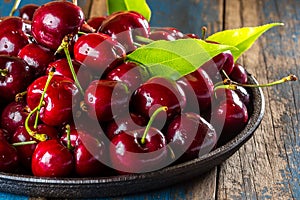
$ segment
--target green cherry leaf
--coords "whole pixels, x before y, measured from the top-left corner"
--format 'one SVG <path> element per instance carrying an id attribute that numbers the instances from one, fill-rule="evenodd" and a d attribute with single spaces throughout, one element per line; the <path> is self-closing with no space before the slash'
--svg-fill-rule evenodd
<path id="1" fill-rule="evenodd" d="M 202 40 L 192 39 L 179 39 L 181 40 L 169 41 L 164 41 L 162 40 L 153 42 L 147 45 L 142 46 L 131 53 L 127 56 L 127 60 L 139 63 L 144 66 L 152 76 L 162 76 L 170 78 L 176 80 L 194 71 L 202 65 L 213 57 L 224 51 L 229 50 L 237 50 L 236 48 L 231 46 L 225 45 L 214 44 L 208 43 Z"/>
<path id="2" fill-rule="evenodd" d="M 236 47 L 239 50 L 236 50 L 232 51 L 233 56 L 235 61 L 246 51 L 250 48 L 257 39 L 265 32 L 273 27 L 277 26 L 284 25 L 283 23 L 271 23 L 265 25 L 254 27 L 245 27 L 237 29 L 227 30 L 221 31 L 214 34 L 208 37 L 206 40 L 213 41 L 217 42 L 224 45 L 228 45 Z"/>
<path id="3" fill-rule="evenodd" d="M 141 14 L 149 21 L 150 21 L 151 15 L 151 11 L 146 1 L 147 0 L 107 0 L 108 14 L 112 14 L 113 12 L 122 11 L 135 11 Z"/>

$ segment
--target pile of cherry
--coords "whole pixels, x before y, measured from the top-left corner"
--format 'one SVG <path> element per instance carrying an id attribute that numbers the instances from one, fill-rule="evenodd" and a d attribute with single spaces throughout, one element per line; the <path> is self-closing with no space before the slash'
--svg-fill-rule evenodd
<path id="1" fill-rule="evenodd" d="M 243 84 L 247 83 L 247 73 L 241 65 L 234 63 L 231 52 L 222 52 L 195 71 L 175 81 L 165 77 L 154 77 L 149 74 L 147 67 L 127 60 L 126 55 L 148 42 L 159 40 L 175 40 L 185 38 L 199 38 L 194 34 L 184 34 L 175 28 L 150 28 L 148 21 L 141 15 L 132 11 L 117 12 L 108 16 L 91 18 L 86 21 L 81 8 L 67 1 L 58 1 L 45 4 L 43 6 L 27 5 L 21 8 L 19 17 L 8 16 L 0 19 L 0 99 L 1 103 L 0 156 L 0 172 L 6 172 L 32 174 L 36 176 L 59 177 L 71 177 L 106 176 L 114 174 L 137 173 L 150 171 L 196 158 L 229 141 L 244 128 L 247 123 L 251 105 L 251 96 L 244 87 L 235 86 L 234 90 L 221 86 L 224 80 L 237 82 Z"/>

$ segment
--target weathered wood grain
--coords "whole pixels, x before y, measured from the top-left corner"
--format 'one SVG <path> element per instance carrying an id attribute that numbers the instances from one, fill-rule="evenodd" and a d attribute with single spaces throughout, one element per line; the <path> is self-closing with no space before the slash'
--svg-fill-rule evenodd
<path id="1" fill-rule="evenodd" d="M 299 199 L 299 170 L 299 102 L 299 81 L 295 83 L 281 85 L 263 90 L 266 98 L 266 113 L 262 123 L 252 139 L 248 142 L 235 154 L 222 165 L 220 169 L 220 177 L 218 191 L 218 199 Z M 286 23 L 285 27 L 281 27 L 275 28 L 269 31 L 246 53 L 240 61 L 257 78 L 259 82 L 264 83 L 276 80 L 290 73 L 294 73 L 299 75 L 299 63 L 300 55 L 298 50 L 299 46 L 299 1 L 279 1 L 232 0 L 226 1 L 225 28 L 235 28 L 243 26 L 254 26 L 270 22 L 280 21 Z"/>

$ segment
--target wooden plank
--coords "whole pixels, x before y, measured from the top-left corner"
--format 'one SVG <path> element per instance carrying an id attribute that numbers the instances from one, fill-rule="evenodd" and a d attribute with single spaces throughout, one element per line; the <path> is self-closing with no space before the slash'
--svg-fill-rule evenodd
<path id="1" fill-rule="evenodd" d="M 262 123 L 252 139 L 248 142 L 235 154 L 221 166 L 218 193 L 218 199 L 300 199 L 299 175 L 299 146 L 300 142 L 299 137 L 299 81 L 295 83 L 281 85 L 263 90 L 266 98 L 266 113 Z M 251 73 L 255 75 L 260 83 L 264 83 L 276 80 L 287 74 L 292 73 L 299 74 L 299 40 L 299 1 L 277 1 L 268 0 L 264 1 L 246 0 L 232 0 L 226 2 L 225 28 L 235 28 L 243 26 L 255 26 L 269 22 L 280 21 L 285 22 L 286 26 L 283 28 L 276 28 L 269 31 L 246 53 L 240 61 Z"/>

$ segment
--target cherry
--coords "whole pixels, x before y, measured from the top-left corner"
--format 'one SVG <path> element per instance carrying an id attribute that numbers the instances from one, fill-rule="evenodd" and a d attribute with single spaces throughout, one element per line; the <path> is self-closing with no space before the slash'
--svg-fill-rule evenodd
<path id="1" fill-rule="evenodd" d="M 39 77 L 45 74 L 47 68 L 49 63 L 53 61 L 54 61 L 54 54 L 51 50 L 40 45 L 39 44 L 31 43 L 32 44 L 28 44 L 22 48 L 18 54 L 18 56 L 26 62 L 30 68 L 30 70 L 34 77 L 35 78 Z"/>
<path id="2" fill-rule="evenodd" d="M 150 30 L 150 26 L 147 20 L 140 14 L 134 11 L 119 11 L 121 12 L 116 12 L 108 16 L 103 22 L 98 31 L 99 32 L 104 33 L 109 35 L 113 38 L 118 40 L 125 48 L 127 52 L 130 52 L 136 49 L 136 47 L 134 44 L 135 39 L 137 36 L 141 36 L 147 38 L 149 37 Z"/>
<path id="3" fill-rule="evenodd" d="M 237 63 L 235 63 L 233 69 L 230 74 L 228 74 L 230 79 L 237 82 L 242 84 L 246 84 L 248 80 L 248 74 L 244 67 L 241 65 Z"/>
<path id="4" fill-rule="evenodd" d="M 107 170 L 107 167 L 100 161 L 107 161 L 108 159 L 108 151 L 106 148 L 105 144 L 102 140 L 98 140 L 98 139 L 83 131 L 79 130 L 77 130 L 80 142 L 75 146 L 74 150 L 75 166 L 75 170 L 76 174 L 82 177 L 104 175 Z"/>
<path id="5" fill-rule="evenodd" d="M 0 35 L 0 54 L 13 56 L 17 56 L 20 51 L 23 47 L 29 43 L 29 39 L 28 38 L 24 33 L 20 32 L 16 32 L 10 31 L 12 32 L 7 31 L 9 32 L 1 32 Z"/>
<path id="6" fill-rule="evenodd" d="M 1 19 L 0 24 L 0 33 L 6 33 L 8 32 L 17 34 L 17 33 L 21 34 L 26 33 L 28 32 L 27 27 L 28 29 L 28 24 L 22 18 L 13 16 L 9 16 Z"/>
<path id="7" fill-rule="evenodd" d="M 33 36 L 38 43 L 55 51 L 60 45 L 63 39 L 66 35 L 71 34 L 75 35 L 79 30 L 84 21 L 84 16 L 83 12 L 80 7 L 77 6 L 70 2 L 66 1 L 56 1 L 54 2 L 50 2 L 43 5 L 36 10 L 33 17 L 32 22 L 32 32 Z"/>
<path id="8" fill-rule="evenodd" d="M 8 131 L 2 128 L 0 128 L 0 140 L 5 140 L 9 142 L 11 138 L 11 136 L 8 132 Z"/>
<path id="9" fill-rule="evenodd" d="M 0 97 L 4 99 L 5 101 L 10 102 L 14 100 L 15 99 L 15 95 L 19 93 L 24 91 L 30 83 L 31 77 L 30 73 L 29 68 L 24 61 L 16 57 L 12 57 L 5 55 L 0 55 Z"/>
<path id="10" fill-rule="evenodd" d="M 186 104 L 186 100 L 185 95 L 181 87 L 174 81 L 166 78 L 160 77 L 153 77 L 140 86 L 132 95 L 130 102 L 130 111 L 147 119 L 148 119 L 159 106 L 166 106 L 168 109 L 166 113 L 167 115 L 167 119 L 170 119 L 176 115 L 181 113 L 184 108 Z M 157 121 L 165 121 L 165 116 L 160 114 L 157 118 Z"/>
<path id="11" fill-rule="evenodd" d="M 14 172 L 18 167 L 18 159 L 17 150 L 10 144 L 5 140 L 4 139 L 0 139 L 0 172 Z"/>
<path id="12" fill-rule="evenodd" d="M 125 62 L 121 64 L 112 69 L 107 73 L 104 72 L 105 76 L 102 78 L 105 79 L 110 80 L 121 81 L 127 84 L 129 88 L 133 91 L 136 89 L 149 78 L 149 75 L 147 71 L 142 67 L 136 63 L 132 62 Z"/>
<path id="13" fill-rule="evenodd" d="M 222 102 L 220 101 L 225 100 L 228 98 L 237 98 L 236 95 L 238 95 L 238 96 L 243 103 L 247 106 L 251 105 L 250 104 L 250 96 L 249 92 L 243 87 L 241 86 L 237 86 L 233 89 L 235 90 L 227 89 L 221 89 L 221 88 L 216 90 L 215 92 L 215 96 L 218 102 Z"/>
<path id="14" fill-rule="evenodd" d="M 55 70 L 54 74 L 64 76 L 74 80 L 73 77 L 70 67 L 66 58 L 60 58 L 62 59 L 58 59 L 53 62 L 49 63 L 49 64 L 46 70 L 46 74 L 48 74 L 54 66 Z M 80 85 L 84 88 L 85 88 L 88 86 L 92 79 L 92 77 L 91 73 L 84 64 L 82 64 L 74 60 L 72 60 L 73 67 L 79 81 Z"/>
<path id="15" fill-rule="evenodd" d="M 116 81 L 104 80 L 94 80 L 85 91 L 84 99 L 87 109 L 89 116 L 93 119 L 97 119 L 100 121 L 109 121 L 116 117 L 126 113 L 128 106 L 129 97 L 129 93 L 127 85 L 121 82 Z"/>
<path id="16" fill-rule="evenodd" d="M 183 113 L 179 116 L 175 117 L 170 123 L 167 129 L 166 136 L 167 141 L 175 154 L 176 158 L 180 158 L 181 161 L 185 161 L 197 158 L 210 152 L 215 146 L 217 142 L 217 135 L 214 127 L 198 114 L 191 112 Z"/>
<path id="17" fill-rule="evenodd" d="M 74 166 L 74 159 L 72 153 L 65 147 L 56 140 L 55 139 L 51 139 L 49 140 L 43 141 L 37 144 L 36 149 L 35 149 L 32 156 L 32 171 L 33 175 L 43 177 L 65 177 L 69 175 L 73 172 Z"/>
<path id="18" fill-rule="evenodd" d="M 122 132 L 123 131 L 127 132 L 128 131 L 132 131 L 138 129 L 147 125 L 147 120 L 141 116 L 140 115 L 136 115 L 132 113 L 131 112 L 129 116 L 123 116 L 119 118 L 117 118 L 108 123 L 106 129 L 105 128 L 105 133 L 110 140 L 116 135 Z"/>
<path id="19" fill-rule="evenodd" d="M 23 20 L 27 20 L 32 21 L 33 15 L 37 8 L 39 8 L 39 6 L 35 4 L 27 4 L 25 5 L 19 9 L 19 18 L 20 16 Z"/>
<path id="20" fill-rule="evenodd" d="M 195 108 L 199 108 L 201 113 L 208 111 L 211 109 L 211 97 L 213 93 L 213 90 L 214 86 L 212 81 L 208 75 L 202 68 L 198 68 L 197 70 L 177 80 L 177 83 L 183 88 L 184 92 L 186 95 L 187 103 L 186 110 L 193 111 L 195 112 Z M 196 96 L 196 100 L 195 102 L 195 98 Z"/>
<path id="21" fill-rule="evenodd" d="M 152 127 L 149 130 L 145 139 L 146 140 L 144 144 L 141 141 L 143 134 L 145 129 L 141 129 L 133 131 L 123 131 L 117 135 L 112 139 L 110 150 L 110 154 L 112 165 L 117 170 L 122 174 L 130 172 L 131 173 L 139 173 L 143 172 L 152 171 L 162 167 L 164 162 L 167 157 L 166 143 L 164 135 L 157 129 Z"/>
<path id="22" fill-rule="evenodd" d="M 98 30 L 102 24 L 103 22 L 106 18 L 106 16 L 98 16 L 96 17 L 92 17 L 87 20 L 87 24 L 89 25 L 96 30 Z"/>
<path id="23" fill-rule="evenodd" d="M 7 130 L 10 136 L 11 137 L 15 132 L 18 127 L 23 126 L 24 126 L 25 122 L 26 119 L 30 112 L 30 110 L 25 101 L 17 102 L 13 101 L 5 107 L 1 115 L 1 127 Z M 33 125 L 34 121 L 34 117 L 31 117 L 28 124 Z"/>
<path id="24" fill-rule="evenodd" d="M 179 30 L 177 28 L 171 27 L 158 27 L 160 28 L 155 28 L 151 29 L 155 32 L 158 31 L 163 31 L 168 33 L 173 37 L 176 39 L 180 39 L 184 38 L 184 34 Z"/>
<path id="25" fill-rule="evenodd" d="M 54 75 L 50 82 L 44 96 L 42 102 L 44 102 L 40 110 L 40 119 L 46 124 L 52 126 L 58 126 L 63 124 L 71 120 L 73 115 L 72 110 L 73 106 L 72 99 L 79 94 L 78 88 L 75 86 L 74 81 L 66 77 L 59 75 Z M 39 104 L 40 106 L 40 100 L 46 84 L 48 80 L 48 76 L 42 76 L 29 85 L 27 89 L 27 103 L 31 110 L 35 110 Z"/>
<path id="26" fill-rule="evenodd" d="M 247 108 L 243 102 L 240 99 L 236 93 L 232 92 L 231 95 L 227 96 L 225 100 L 223 100 L 216 106 L 212 112 L 211 122 L 212 124 L 215 128 L 218 134 L 220 134 L 218 145 L 222 145 L 226 143 L 235 137 L 246 125 L 248 121 L 248 113 Z"/>
<path id="27" fill-rule="evenodd" d="M 158 30 L 155 31 L 152 31 L 150 34 L 149 39 L 154 40 L 152 41 L 162 40 L 173 41 L 177 39 L 170 33 L 166 31 Z"/>
<path id="28" fill-rule="evenodd" d="M 100 33 L 89 33 L 82 36 L 78 38 L 78 39 L 74 45 L 74 56 L 76 60 L 84 64 L 89 68 L 101 73 L 114 62 L 123 59 L 125 55 L 125 51 L 123 46 L 115 40 L 113 40 L 110 36 Z"/>
<path id="29" fill-rule="evenodd" d="M 31 169 L 31 164 L 32 156 L 38 142 L 40 142 L 41 141 L 37 140 L 28 134 L 28 133 L 25 126 L 21 126 L 19 127 L 18 127 L 14 134 L 12 138 L 12 142 L 15 143 L 25 142 L 30 141 L 36 141 L 36 143 L 23 145 L 16 146 L 17 151 L 20 162 L 26 169 Z M 30 129 L 39 133 L 46 134 L 48 139 L 58 139 L 58 135 L 57 130 L 53 127 L 43 124 L 39 124 L 35 130 L 33 126 L 30 127 Z"/>

